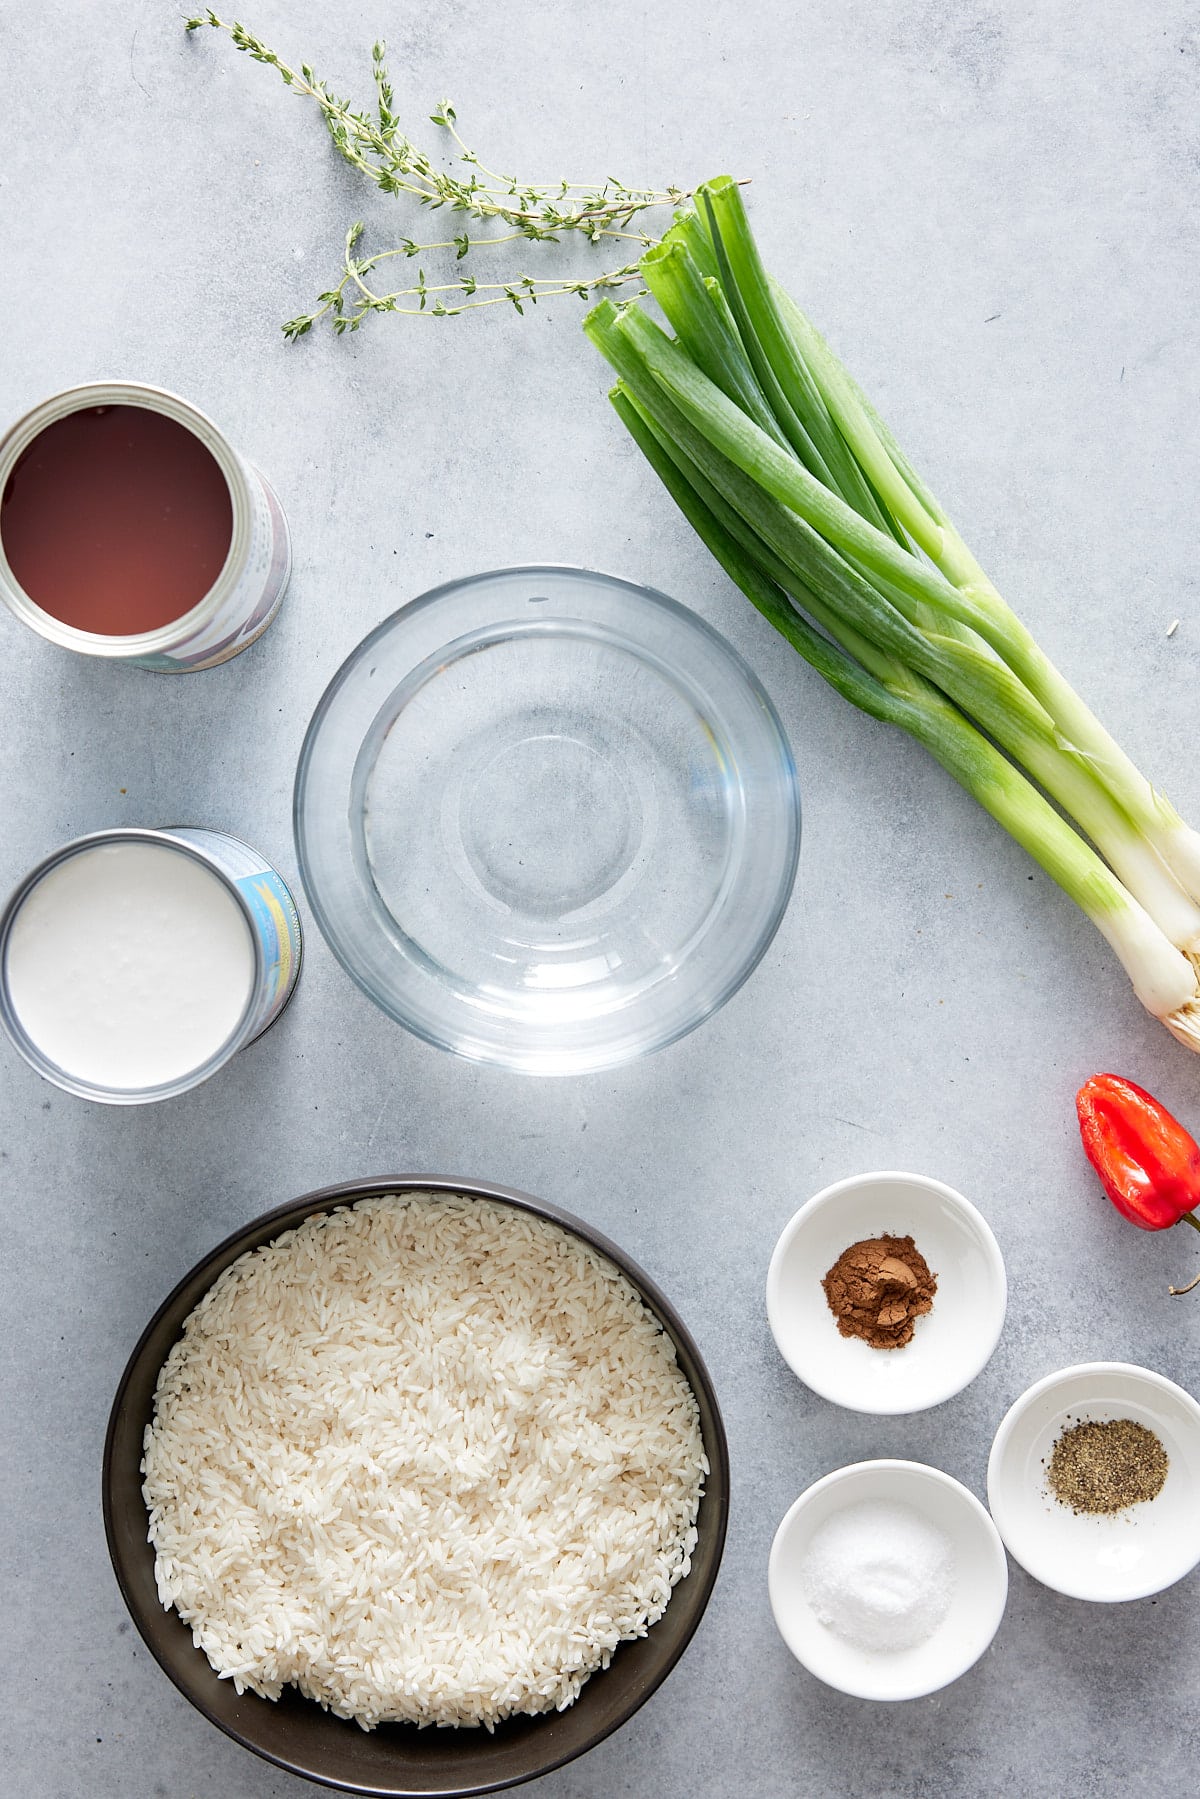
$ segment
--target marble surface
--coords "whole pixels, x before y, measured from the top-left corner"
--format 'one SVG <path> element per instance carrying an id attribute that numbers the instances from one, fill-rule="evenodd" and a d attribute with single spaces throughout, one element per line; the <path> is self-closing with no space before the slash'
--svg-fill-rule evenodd
<path id="1" fill-rule="evenodd" d="M 153 1109 L 107 1110 L 60 1096 L 5 1049 L 0 1087 L 4 1420 L 0 1486 L 7 1697 L 0 1726 L 1 1786 L 19 1799 L 279 1799 L 310 1790 L 227 1742 L 177 1695 L 130 1629 L 106 1559 L 98 1470 L 108 1401 L 150 1311 L 194 1260 L 242 1220 L 325 1181 L 419 1168 L 494 1178 L 574 1209 L 627 1246 L 679 1303 L 709 1358 L 730 1430 L 735 1480 L 729 1547 L 708 1617 L 679 1668 L 627 1729 L 529 1791 L 553 1799 L 636 1793 L 1088 1796 L 1191 1791 L 1200 1741 L 1196 1583 L 1111 1610 L 1062 1600 L 1014 1570 L 1006 1620 L 982 1663 L 938 1696 L 886 1709 L 837 1696 L 792 1662 L 768 1614 L 764 1565 L 776 1522 L 804 1484 L 842 1462 L 880 1454 L 927 1459 L 982 1493 L 989 1439 L 1012 1397 L 1057 1364 L 1131 1358 L 1195 1385 L 1200 1301 L 1168 1301 L 1167 1281 L 1193 1273 L 1191 1243 L 1134 1232 L 1100 1198 L 1078 1148 L 1071 1097 L 1084 1075 L 1111 1066 L 1200 1121 L 1200 1067 L 1141 1011 L 1097 933 L 922 751 L 850 711 L 809 674 L 707 560 L 608 415 L 605 370 L 580 338 L 578 301 L 445 323 L 396 319 L 286 347 L 277 327 L 325 286 L 352 218 L 380 245 L 412 221 L 333 159 L 313 112 L 214 34 L 186 40 L 175 0 L 0 0 L 6 102 L 0 175 L 4 417 L 81 378 L 125 374 L 174 387 L 206 408 L 275 483 L 295 530 L 296 573 L 280 619 L 256 648 L 218 671 L 172 681 L 70 656 L 0 617 L 0 886 L 66 838 L 103 825 L 189 821 L 234 829 L 294 876 L 289 787 L 303 730 L 327 678 L 366 630 L 407 598 L 452 575 L 526 559 L 586 563 L 662 587 L 728 634 L 768 687 L 794 743 L 806 802 L 800 879 L 785 923 L 758 974 L 722 1013 L 676 1047 L 613 1075 L 544 1083 L 466 1065 L 417 1042 L 370 1008 L 310 928 L 303 984 L 280 1026 L 199 1092 Z M 766 259 L 832 336 L 997 581 L 1138 760 L 1197 818 L 1199 357 L 1194 318 L 1200 148 L 1195 9 L 1183 2 L 760 0 L 760 4 L 423 4 L 248 0 L 246 19 L 272 43 L 365 99 L 371 38 L 389 36 L 402 114 L 419 122 L 447 92 L 469 137 L 503 167 L 687 183 L 724 169 L 747 177 Z M 818 1401 L 792 1378 L 768 1338 L 762 1284 L 775 1236 L 802 1199 L 839 1176 L 874 1167 L 914 1168 L 948 1180 L 984 1209 L 1008 1259 L 1011 1310 L 994 1361 L 961 1397 L 911 1420 L 855 1416 Z"/>

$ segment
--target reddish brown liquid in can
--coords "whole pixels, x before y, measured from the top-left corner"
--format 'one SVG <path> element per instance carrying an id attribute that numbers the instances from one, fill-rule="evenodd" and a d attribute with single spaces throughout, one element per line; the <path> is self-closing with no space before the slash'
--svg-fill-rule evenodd
<path id="1" fill-rule="evenodd" d="M 46 427 L 21 454 L 6 485 L 0 507 L 0 541 L 17 583 L 40 608 L 67 625 L 99 635 L 131 635 L 156 629 L 184 616 L 211 590 L 225 561 L 232 537 L 232 503 L 226 479 L 212 454 L 188 428 L 147 407 L 120 404 L 79 409 Z"/>

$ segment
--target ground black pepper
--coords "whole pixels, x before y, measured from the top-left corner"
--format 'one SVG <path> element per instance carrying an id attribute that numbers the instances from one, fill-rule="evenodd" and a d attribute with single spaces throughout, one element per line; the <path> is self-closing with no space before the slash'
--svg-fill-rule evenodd
<path id="1" fill-rule="evenodd" d="M 1051 1495 L 1077 1514 L 1112 1514 L 1154 1499 L 1165 1484 L 1169 1463 L 1163 1444 L 1151 1430 L 1134 1420 L 1125 1418 L 1103 1421 L 1085 1420 L 1073 1423 L 1069 1420 L 1054 1445 L 1046 1468 Z"/>

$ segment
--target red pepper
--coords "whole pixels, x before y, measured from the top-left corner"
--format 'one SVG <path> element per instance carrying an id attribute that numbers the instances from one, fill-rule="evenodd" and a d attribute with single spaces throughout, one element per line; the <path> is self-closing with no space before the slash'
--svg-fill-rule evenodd
<path id="1" fill-rule="evenodd" d="M 1200 1146 L 1176 1119 L 1144 1089 L 1114 1074 L 1099 1074 L 1090 1078 L 1077 1093 L 1076 1103 L 1083 1146 L 1110 1199 L 1120 1213 L 1142 1229 L 1161 1230 L 1184 1220 L 1200 1231 L 1193 1209 L 1200 1201 Z M 1171 1288 L 1172 1293 L 1191 1290 Z"/>

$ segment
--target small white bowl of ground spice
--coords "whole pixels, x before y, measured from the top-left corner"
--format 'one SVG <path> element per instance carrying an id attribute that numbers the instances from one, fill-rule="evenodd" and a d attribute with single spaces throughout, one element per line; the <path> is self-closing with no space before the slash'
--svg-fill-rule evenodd
<path id="1" fill-rule="evenodd" d="M 1134 1365 L 1108 1362 L 1073 1366 L 1045 1377 L 1026 1391 L 1009 1410 L 996 1434 L 988 1467 L 989 1506 L 1010 1554 L 1036 1579 L 1067 1596 L 1098 1602 L 1129 1601 L 1157 1593 L 1183 1577 L 1200 1562 L 1200 1404 L 1185 1390 L 1158 1373 Z"/>
<path id="2" fill-rule="evenodd" d="M 822 1190 L 793 1216 L 776 1245 L 767 1278 L 767 1314 L 777 1346 L 794 1373 L 818 1394 L 849 1409 L 876 1414 L 910 1414 L 939 1404 L 962 1390 L 984 1367 L 997 1344 L 1005 1316 L 1007 1289 L 1003 1260 L 994 1235 L 978 1210 L 953 1189 L 932 1177 L 887 1171 L 854 1176 Z"/>

